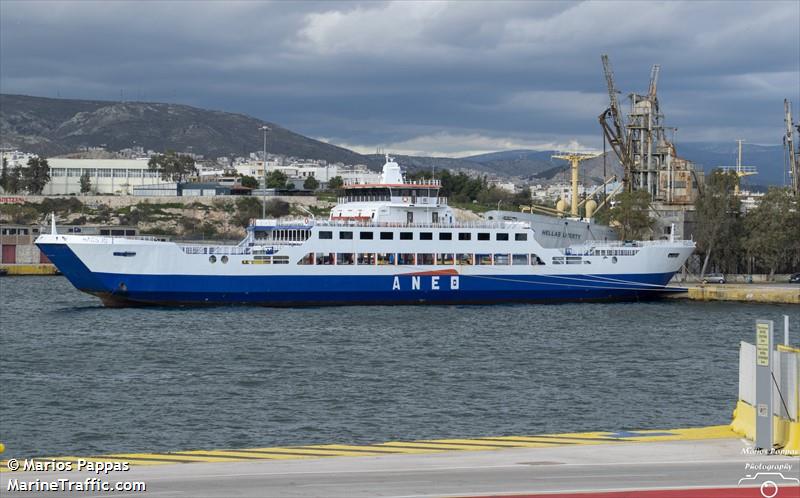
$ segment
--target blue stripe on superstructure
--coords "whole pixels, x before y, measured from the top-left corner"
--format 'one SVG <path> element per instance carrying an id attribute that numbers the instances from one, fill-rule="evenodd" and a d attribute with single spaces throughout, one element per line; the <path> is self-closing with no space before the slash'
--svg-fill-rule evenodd
<path id="1" fill-rule="evenodd" d="M 41 249 L 77 289 L 122 301 L 162 304 L 259 304 L 279 306 L 307 305 L 428 303 L 437 304 L 484 303 L 632 299 L 650 297 L 665 290 L 664 286 L 674 273 L 598 275 L 584 274 L 560 275 L 458 275 L 458 289 L 451 289 L 451 275 L 396 276 L 400 289 L 394 289 L 395 275 L 311 276 L 307 275 L 285 276 L 136 275 L 108 273 L 92 273 L 65 244 L 42 244 Z M 420 288 L 411 288 L 417 281 Z"/>

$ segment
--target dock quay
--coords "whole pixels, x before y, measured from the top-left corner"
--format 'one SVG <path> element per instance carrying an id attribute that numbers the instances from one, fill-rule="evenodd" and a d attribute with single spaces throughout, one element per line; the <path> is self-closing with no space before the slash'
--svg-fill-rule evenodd
<path id="1" fill-rule="evenodd" d="M 0 275 L 15 276 L 37 276 L 60 275 L 60 273 L 55 266 L 55 265 L 47 263 L 40 264 L 0 264 Z"/>
<path id="2" fill-rule="evenodd" d="M 800 304 L 800 285 L 784 283 L 766 284 L 701 284 L 696 284 L 678 284 L 687 291 L 668 294 L 667 297 L 674 299 L 686 299 L 702 301 L 729 301 L 780 304 Z"/>
<path id="3" fill-rule="evenodd" d="M 610 498 L 626 496 L 678 497 L 701 496 L 760 497 L 759 483 L 747 481 L 748 469 L 772 465 L 795 470 L 800 460 L 792 456 L 759 454 L 727 425 L 685 429 L 601 432 L 396 442 L 362 445 L 338 444 L 232 450 L 202 450 L 145 454 L 121 454 L 84 458 L 88 461 L 129 462 L 129 470 L 99 475 L 106 481 L 145 482 L 148 492 L 164 496 L 224 497 L 233 495 L 249 497 L 342 497 L 459 496 L 464 497 L 515 496 L 604 496 Z M 30 472 L 9 470 L 10 459 L 1 462 L 0 486 L 6 490 L 14 478 L 21 481 L 69 479 L 79 481 L 99 476 L 87 470 Z M 797 496 L 800 489 L 792 483 L 780 483 L 776 497 Z M 63 457 L 54 460 L 77 462 L 78 457 Z"/>

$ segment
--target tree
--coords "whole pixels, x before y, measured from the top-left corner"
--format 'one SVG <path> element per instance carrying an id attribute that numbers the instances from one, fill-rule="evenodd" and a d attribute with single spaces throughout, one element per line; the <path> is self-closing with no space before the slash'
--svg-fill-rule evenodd
<path id="1" fill-rule="evenodd" d="M 15 194 L 19 192 L 22 187 L 22 177 L 21 168 L 17 167 L 12 167 L 6 181 L 6 185 L 4 188 L 7 193 Z"/>
<path id="2" fill-rule="evenodd" d="M 615 198 L 616 203 L 611 209 L 609 214 L 611 222 L 616 224 L 622 240 L 633 239 L 642 239 L 652 228 L 654 221 L 649 215 L 650 205 L 650 194 L 645 191 L 621 192 Z"/>
<path id="3" fill-rule="evenodd" d="M 245 187 L 254 189 L 259 187 L 259 181 L 255 178 L 251 176 L 246 175 L 242 175 L 241 178 L 241 184 L 244 188 Z"/>
<path id="4" fill-rule="evenodd" d="M 162 180 L 166 181 L 181 182 L 185 181 L 188 176 L 195 175 L 197 171 L 194 159 L 190 156 L 176 153 L 170 150 L 165 154 L 153 155 L 148 162 L 148 166 L 151 171 L 158 171 Z"/>
<path id="5" fill-rule="evenodd" d="M 305 180 L 303 184 L 303 188 L 307 190 L 311 190 L 313 191 L 318 189 L 319 187 L 319 182 L 312 176 L 308 176 Z"/>
<path id="6" fill-rule="evenodd" d="M 6 157 L 2 157 L 2 167 L 0 170 L 0 187 L 5 191 L 9 190 L 8 189 L 9 174 L 8 167 L 8 162 Z"/>
<path id="7" fill-rule="evenodd" d="M 706 254 L 701 271 L 701 277 L 705 274 L 713 254 L 713 260 L 718 266 L 726 262 L 730 263 L 734 259 L 738 259 L 739 241 L 742 229 L 740 215 L 740 200 L 733 194 L 738 181 L 735 172 L 725 172 L 716 169 L 707 179 L 705 187 L 695 202 L 696 222 L 694 233 L 697 243 L 698 252 Z"/>
<path id="8" fill-rule="evenodd" d="M 80 178 L 80 193 L 83 194 L 89 193 L 91 190 L 91 182 L 90 177 L 88 171 L 84 171 Z"/>
<path id="9" fill-rule="evenodd" d="M 266 182 L 266 187 L 269 188 L 282 189 L 286 188 L 286 185 L 288 180 L 288 176 L 280 170 L 273 170 L 267 175 Z"/>
<path id="10" fill-rule="evenodd" d="M 768 269 L 771 278 L 779 268 L 793 268 L 792 264 L 797 262 L 800 251 L 800 213 L 798 213 L 798 198 L 787 188 L 770 188 L 760 201 L 758 206 L 748 212 L 745 221 L 747 235 L 744 244 L 749 253 L 754 255 L 754 259 L 762 264 Z"/>
<path id="11" fill-rule="evenodd" d="M 22 184 L 29 193 L 35 195 L 40 195 L 46 185 L 50 180 L 49 165 L 46 158 L 32 157 L 27 161 L 27 167 L 22 169 Z"/>
<path id="12" fill-rule="evenodd" d="M 336 176 L 331 178 L 330 178 L 328 182 L 328 189 L 333 190 L 341 188 L 344 184 L 343 180 L 341 176 Z"/>

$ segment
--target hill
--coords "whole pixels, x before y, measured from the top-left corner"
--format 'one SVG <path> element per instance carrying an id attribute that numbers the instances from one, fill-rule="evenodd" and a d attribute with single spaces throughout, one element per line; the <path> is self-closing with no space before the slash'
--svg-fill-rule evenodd
<path id="1" fill-rule="evenodd" d="M 210 157 L 243 155 L 263 148 L 263 133 L 260 129 L 264 124 L 271 128 L 268 139 L 268 151 L 272 153 L 351 164 L 368 163 L 365 157 L 350 150 L 315 140 L 293 132 L 278 125 L 240 114 L 201 109 L 184 105 L 158 103 L 55 99 L 18 95 L 0 94 L 0 147 L 11 147 L 48 156 L 70 153 L 84 146 L 97 146 L 105 144 L 108 149 L 117 150 L 135 145 L 158 151 L 175 150 L 180 152 L 189 151 Z"/>
<path id="2" fill-rule="evenodd" d="M 11 147 L 48 156 L 68 154 L 84 146 L 106 145 L 109 150 L 117 150 L 135 145 L 159 151 L 190 151 L 210 157 L 243 155 L 263 148 L 263 124 L 270 127 L 268 151 L 277 154 L 351 164 L 366 164 L 376 170 L 383 165 L 383 155 L 366 155 L 300 135 L 276 124 L 263 121 L 246 115 L 166 103 L 57 99 L 18 95 L 0 94 L 0 147 Z M 395 156 L 402 167 L 413 171 L 439 169 L 472 170 L 503 177 L 518 177 L 534 182 L 550 180 L 566 180 L 569 174 L 567 162 L 550 158 L 556 151 L 523 150 L 495 152 L 462 158 Z M 744 144 L 744 164 L 758 166 L 759 175 L 745 179 L 745 185 L 783 185 L 783 150 L 781 145 Z M 736 142 L 722 143 L 678 143 L 678 154 L 704 167 L 707 172 L 718 166 L 736 164 Z M 603 178 L 603 158 L 599 157 L 582 163 L 582 175 L 597 180 Z M 613 154 L 608 153 L 606 173 L 622 175 L 620 166 Z"/>

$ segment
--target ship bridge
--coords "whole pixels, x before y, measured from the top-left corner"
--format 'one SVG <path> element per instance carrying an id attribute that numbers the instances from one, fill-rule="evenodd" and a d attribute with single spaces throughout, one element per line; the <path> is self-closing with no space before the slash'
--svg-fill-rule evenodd
<path id="1" fill-rule="evenodd" d="M 447 198 L 438 196 L 441 185 L 440 180 L 428 179 L 410 181 L 404 180 L 400 166 L 387 154 L 380 183 L 349 183 L 343 186 L 341 195 L 337 198 L 338 204 L 331 210 L 330 221 L 350 221 L 364 223 L 376 222 L 387 223 L 452 223 L 454 219 L 453 213 L 447 205 Z"/>

